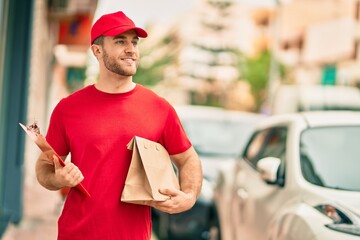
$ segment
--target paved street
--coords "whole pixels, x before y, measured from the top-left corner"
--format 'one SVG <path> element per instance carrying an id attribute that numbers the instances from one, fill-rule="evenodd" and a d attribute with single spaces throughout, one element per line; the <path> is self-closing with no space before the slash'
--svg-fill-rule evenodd
<path id="1" fill-rule="evenodd" d="M 45 190 L 36 182 L 32 182 L 30 183 L 26 183 L 24 187 L 24 215 L 22 221 L 18 226 L 10 225 L 4 235 L 2 240 L 52 240 L 56 239 L 57 233 L 57 219 L 60 213 L 61 207 L 62 205 L 59 193 Z"/>
<path id="2" fill-rule="evenodd" d="M 26 184 L 24 188 L 24 216 L 21 222 L 18 226 L 10 225 L 1 240 L 55 240 L 57 236 L 57 220 L 61 211 L 62 203 L 59 193 L 45 190 L 35 181 Z M 156 240 L 156 236 L 151 239 Z"/>

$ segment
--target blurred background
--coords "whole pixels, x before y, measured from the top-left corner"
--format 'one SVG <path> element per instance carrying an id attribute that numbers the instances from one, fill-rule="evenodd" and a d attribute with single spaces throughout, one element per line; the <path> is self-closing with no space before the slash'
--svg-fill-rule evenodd
<path id="1" fill-rule="evenodd" d="M 359 89 L 360 85 L 360 0 L 183 0 L 176 3 L 164 0 L 151 1 L 79 0 L 0 0 L 0 237 L 5 240 L 26 239 L 56 239 L 56 222 L 64 196 L 58 192 L 52 192 L 42 189 L 36 181 L 34 167 L 39 151 L 19 126 L 19 122 L 28 124 L 36 121 L 45 134 L 51 111 L 60 99 L 86 85 L 95 83 L 98 76 L 97 62 L 89 52 L 89 36 L 92 23 L 102 14 L 122 10 L 138 25 L 148 30 L 149 38 L 140 41 L 141 62 L 134 81 L 149 87 L 175 105 L 196 105 L 211 106 L 231 110 L 271 115 L 286 112 L 319 109 L 360 109 Z"/>

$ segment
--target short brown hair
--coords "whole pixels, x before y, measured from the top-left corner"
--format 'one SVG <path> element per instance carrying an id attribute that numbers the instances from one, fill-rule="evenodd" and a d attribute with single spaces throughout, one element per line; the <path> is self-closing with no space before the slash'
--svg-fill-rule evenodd
<path id="1" fill-rule="evenodd" d="M 104 40 L 104 36 L 102 35 L 98 37 L 94 40 L 93 44 L 99 45 L 103 46 Z"/>

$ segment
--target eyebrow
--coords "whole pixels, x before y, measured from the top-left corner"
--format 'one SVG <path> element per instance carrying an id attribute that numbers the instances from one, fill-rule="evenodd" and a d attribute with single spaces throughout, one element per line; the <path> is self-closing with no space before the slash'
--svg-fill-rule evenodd
<path id="1" fill-rule="evenodd" d="M 118 35 L 118 36 L 113 37 L 113 40 L 120 39 L 126 39 L 126 37 L 122 35 Z M 139 37 L 137 36 L 135 36 L 134 35 L 133 40 L 136 39 L 134 40 L 139 40 Z"/>

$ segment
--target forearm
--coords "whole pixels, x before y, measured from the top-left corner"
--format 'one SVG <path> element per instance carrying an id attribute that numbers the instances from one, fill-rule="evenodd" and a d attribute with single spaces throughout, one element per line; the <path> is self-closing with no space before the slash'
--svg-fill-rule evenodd
<path id="1" fill-rule="evenodd" d="M 197 199 L 199 195 L 201 190 L 202 182 L 201 165 L 196 162 L 197 163 L 189 162 L 183 166 L 179 169 L 179 179 L 181 191 L 188 193 L 193 195 L 195 199 Z"/>
<path id="2" fill-rule="evenodd" d="M 52 160 L 47 159 L 45 155 L 43 154 L 42 153 L 36 163 L 36 176 L 39 183 L 44 187 L 49 190 L 58 190 L 62 187 L 57 186 L 57 184 L 55 184 L 55 170 L 54 166 L 51 161 Z"/>
<path id="3" fill-rule="evenodd" d="M 182 164 L 177 165 L 179 172 L 179 179 L 181 191 L 182 191 L 193 196 L 195 200 L 197 199 L 200 193 L 202 185 L 202 179 L 203 179 L 201 163 L 199 158 L 194 149 L 192 148 L 186 152 L 185 159 L 183 159 Z"/>

